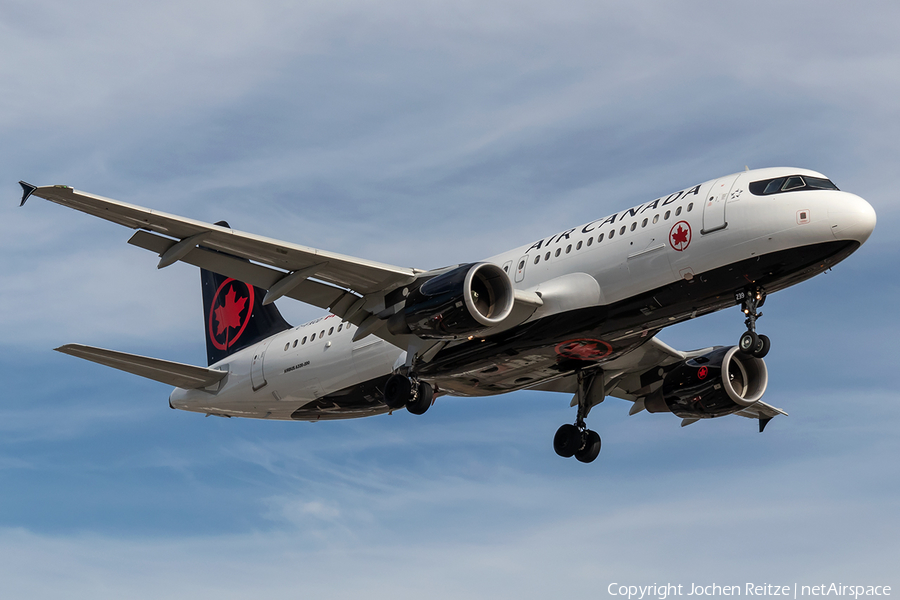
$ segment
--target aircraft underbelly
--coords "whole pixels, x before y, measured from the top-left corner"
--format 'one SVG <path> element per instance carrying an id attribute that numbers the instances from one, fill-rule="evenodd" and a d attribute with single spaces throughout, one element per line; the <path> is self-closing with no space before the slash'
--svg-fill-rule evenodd
<path id="1" fill-rule="evenodd" d="M 420 374 L 453 394 L 471 396 L 491 395 L 530 387 L 571 372 L 580 367 L 602 365 L 640 346 L 664 327 L 735 305 L 733 292 L 754 281 L 762 285 L 771 293 L 809 278 L 828 269 L 851 253 L 858 244 L 853 242 L 829 242 L 782 251 L 742 261 L 699 274 L 689 280 L 682 279 L 612 304 L 575 310 L 542 318 L 483 341 L 477 339 L 444 349 L 431 363 L 420 367 Z"/>

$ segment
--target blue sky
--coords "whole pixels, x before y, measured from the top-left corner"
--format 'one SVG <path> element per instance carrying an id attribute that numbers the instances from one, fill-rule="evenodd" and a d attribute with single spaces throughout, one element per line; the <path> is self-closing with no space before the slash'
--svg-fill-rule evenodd
<path id="1" fill-rule="evenodd" d="M 0 377 L 0 596 L 68 598 L 307 598 L 545 598 L 565 593 L 605 598 L 609 583 L 835 583 L 900 586 L 895 566 L 900 558 L 897 365 L 898 215 L 895 178 L 900 134 L 900 5 L 890 2 L 622 3 L 602 2 L 267 2 L 0 2 L 0 188 L 7 200 L 0 208 Z M 155 256 L 126 244 L 130 231 L 36 199 L 20 210 L 18 181 L 56 183 L 202 220 L 226 220 L 239 229 L 393 264 L 429 268 L 475 260 L 711 178 L 745 168 L 786 165 L 817 169 L 875 206 L 879 223 L 869 243 L 832 272 L 770 297 L 759 329 L 773 337 L 767 401 L 790 412 L 759 435 L 752 421 L 732 417 L 682 428 L 672 415 L 627 415 L 628 403 L 612 398 L 593 410 L 589 424 L 604 436 L 601 457 L 590 466 L 557 458 L 550 445 L 557 426 L 574 418 L 567 396 L 527 392 L 482 399 L 442 399 L 421 419 L 405 413 L 356 421 L 312 424 L 209 418 L 167 409 L 168 387 L 51 352 L 60 343 L 79 342 L 203 365 L 205 359 L 198 273 L 185 264 L 157 271 Z M 682 350 L 734 342 L 744 326 L 734 309 L 663 331 L 660 338 Z M 295 324 L 320 315 L 317 309 L 281 300 L 284 315 Z"/>

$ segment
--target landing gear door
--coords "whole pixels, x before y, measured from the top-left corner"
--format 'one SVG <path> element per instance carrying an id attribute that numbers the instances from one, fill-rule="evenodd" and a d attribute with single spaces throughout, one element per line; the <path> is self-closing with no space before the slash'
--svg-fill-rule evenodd
<path id="1" fill-rule="evenodd" d="M 515 282 L 519 282 L 523 281 L 525 274 L 525 268 L 529 259 L 527 255 L 520 258 L 516 263 Z"/>
<path id="2" fill-rule="evenodd" d="M 256 391 L 267 385 L 263 369 L 265 354 L 270 342 L 267 341 L 260 344 L 255 351 L 253 357 L 251 365 L 251 381 L 253 391 Z"/>
<path id="3" fill-rule="evenodd" d="M 732 187 L 740 174 L 730 176 L 718 179 L 707 194 L 704 204 L 703 215 L 703 227 L 700 234 L 706 234 L 723 229 L 727 227 L 726 214 L 726 206 Z"/>

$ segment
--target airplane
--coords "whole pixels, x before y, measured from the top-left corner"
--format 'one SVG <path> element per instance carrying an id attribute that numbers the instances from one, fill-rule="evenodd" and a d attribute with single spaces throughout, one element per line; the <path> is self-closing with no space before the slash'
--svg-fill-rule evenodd
<path id="1" fill-rule="evenodd" d="M 158 269 L 181 261 L 201 268 L 208 367 L 201 367 L 78 344 L 67 344 L 55 350 L 171 385 L 169 407 L 216 416 L 308 421 L 354 418 L 406 410 L 420 416 L 441 396 L 488 396 L 526 389 L 572 394 L 576 421 L 560 426 L 552 442 L 557 455 L 588 463 L 598 458 L 602 438 L 584 423 L 591 409 L 610 395 L 632 402 L 629 414 L 669 412 L 682 419 L 682 427 L 703 419 L 734 415 L 758 420 L 760 433 L 773 417 L 788 413 L 761 401 L 769 380 L 764 358 L 772 342 L 755 328 L 768 295 L 827 271 L 858 249 L 872 234 L 877 218 L 871 205 L 859 196 L 838 189 L 824 174 L 805 169 L 780 167 L 744 171 L 710 180 L 548 236 L 478 262 L 428 270 L 384 264 L 238 231 L 223 221 L 211 224 L 120 202 L 59 185 L 39 187 L 24 182 L 20 207 L 33 195 L 136 230 L 128 243 L 160 255 Z M 655 337 L 664 327 L 739 305 L 747 328 L 733 346 L 715 346 L 687 352 L 674 349 Z M 329 315 L 292 328 L 273 303 L 284 296 L 331 311 Z"/>

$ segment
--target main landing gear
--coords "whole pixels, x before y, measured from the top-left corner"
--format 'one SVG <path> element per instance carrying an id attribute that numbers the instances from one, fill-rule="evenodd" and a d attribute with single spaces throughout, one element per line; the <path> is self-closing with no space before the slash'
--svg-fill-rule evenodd
<path id="1" fill-rule="evenodd" d="M 764 304 L 766 297 L 766 291 L 761 287 L 755 287 L 735 292 L 735 299 L 741 304 L 742 310 L 747 317 L 744 322 L 748 329 L 740 338 L 738 344 L 740 351 L 758 358 L 764 358 L 768 353 L 772 345 L 767 335 L 756 333 L 756 320 L 763 315 L 756 310 Z"/>
<path id="2" fill-rule="evenodd" d="M 575 425 L 566 424 L 561 426 L 555 434 L 553 442 L 554 449 L 558 455 L 568 459 L 573 456 L 580 462 L 589 463 L 596 459 L 601 449 L 601 437 L 594 431 L 587 429 L 584 421 L 592 406 L 602 402 L 605 397 L 602 374 L 598 371 L 588 374 L 581 370 L 577 371 L 577 390 L 575 398 L 578 407 Z"/>
<path id="3" fill-rule="evenodd" d="M 384 392 L 384 401 L 390 409 L 395 410 L 406 407 L 409 412 L 418 415 L 424 414 L 431 405 L 434 397 L 434 388 L 428 383 L 399 374 L 394 374 L 386 381 Z"/>

